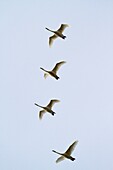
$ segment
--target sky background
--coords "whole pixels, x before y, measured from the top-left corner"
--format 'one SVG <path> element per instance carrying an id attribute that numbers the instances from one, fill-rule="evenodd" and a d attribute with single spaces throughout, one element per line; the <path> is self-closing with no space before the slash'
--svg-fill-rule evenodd
<path id="1" fill-rule="evenodd" d="M 113 170 L 113 0 L 48 0 L 21 0 L 17 1 L 11 0 L 0 0 L 0 63 L 0 92 L 1 96 L 0 119 L 0 170 L 54 170 L 102 170 Z M 73 162 L 66 160 L 58 164 L 54 163 L 59 156 L 52 152 L 53 149 L 63 153 L 75 140 L 79 141 L 72 155 L 77 159 Z M 63 33 L 68 37 L 64 40 L 60 39 L 56 39 L 51 49 L 48 45 L 48 39 L 52 34 L 45 29 L 45 26 L 56 31 L 63 22 L 70 25 Z M 40 109 L 34 105 L 35 102 L 41 105 L 47 105 L 52 98 L 62 101 L 54 105 L 53 109 L 57 114 L 53 117 L 49 114 L 45 114 L 42 121 L 39 120 L 38 115 Z M 63 60 L 68 62 L 62 66 L 58 73 L 60 77 L 58 81 L 49 76 L 45 81 L 41 67 L 50 70 L 54 67 L 55 63 Z"/>

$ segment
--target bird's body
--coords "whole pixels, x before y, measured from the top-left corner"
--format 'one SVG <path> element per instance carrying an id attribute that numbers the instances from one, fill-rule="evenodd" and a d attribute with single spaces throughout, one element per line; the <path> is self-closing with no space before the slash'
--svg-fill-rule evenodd
<path id="1" fill-rule="evenodd" d="M 52 150 L 53 152 L 58 154 L 61 155 L 56 161 L 56 163 L 57 163 L 65 159 L 66 158 L 71 160 L 72 161 L 76 160 L 75 159 L 75 158 L 71 156 L 71 154 L 78 142 L 79 141 L 76 141 L 71 145 L 70 146 L 66 151 L 65 153 L 60 153 L 54 150 Z"/>
<path id="2" fill-rule="evenodd" d="M 60 153 L 54 150 L 52 150 L 53 152 L 58 154 L 62 156 L 63 158 L 64 156 L 64 160 L 66 158 L 71 160 L 74 161 L 76 159 L 71 156 L 65 153 Z"/>
<path id="3" fill-rule="evenodd" d="M 63 35 L 61 31 L 57 30 L 58 31 L 49 30 L 51 29 L 46 28 L 47 30 L 53 33 L 57 36 L 63 39 L 67 38 L 66 37 L 66 36 Z M 62 25 L 64 25 L 63 23 Z M 56 36 L 56 38 L 57 38 L 57 37 Z"/>
<path id="4" fill-rule="evenodd" d="M 50 29 L 46 28 L 47 30 L 53 33 L 54 33 L 54 35 L 50 37 L 49 38 L 49 46 L 51 46 L 54 40 L 58 37 L 63 38 L 61 39 L 65 39 L 67 37 L 62 34 L 62 33 L 66 27 L 69 27 L 69 25 L 65 24 L 61 24 L 60 28 L 56 31 L 54 31 Z"/>
<path id="5" fill-rule="evenodd" d="M 41 69 L 45 72 L 44 76 L 46 79 L 48 75 L 50 75 L 56 79 L 57 81 L 59 79 L 59 75 L 58 77 L 57 72 L 58 70 L 62 64 L 67 63 L 64 61 L 62 61 L 58 63 L 57 62 L 54 68 L 50 71 L 48 71 L 41 67 L 39 68 Z"/>
<path id="6" fill-rule="evenodd" d="M 37 106 L 43 109 L 43 111 L 42 109 L 39 113 L 39 117 L 41 120 L 45 112 L 49 112 L 50 113 L 54 116 L 55 112 L 52 110 L 52 106 L 56 103 L 60 101 L 55 99 L 53 100 L 51 100 L 48 105 L 44 107 L 45 106 L 41 106 L 36 103 L 34 104 Z"/>

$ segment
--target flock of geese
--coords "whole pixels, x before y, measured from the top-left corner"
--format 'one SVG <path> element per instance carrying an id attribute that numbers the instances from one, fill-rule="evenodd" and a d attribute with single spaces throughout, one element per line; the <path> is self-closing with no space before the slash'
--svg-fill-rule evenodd
<path id="1" fill-rule="evenodd" d="M 75 141 L 74 141 L 64 153 L 61 153 L 54 150 L 52 150 L 53 152 L 60 155 L 60 156 L 56 161 L 56 163 L 58 163 L 66 158 L 72 160 L 70 161 L 74 161 L 75 159 L 75 158 L 71 156 L 72 152 L 76 146 L 78 142 L 77 140 Z M 55 113 L 56 114 L 52 109 L 52 108 L 54 104 L 60 102 L 60 101 L 56 99 L 52 99 L 47 106 L 42 106 L 36 103 L 34 103 L 34 104 L 42 109 L 39 113 L 39 119 L 41 120 L 43 116 L 46 112 L 50 113 L 53 117 Z M 63 35 L 63 32 L 67 26 L 68 27 L 70 26 L 66 24 L 61 24 L 60 28 L 56 31 L 51 30 L 47 28 L 46 29 L 51 32 L 54 33 L 50 38 L 49 36 L 49 46 L 51 47 L 53 43 L 54 40 L 59 37 L 63 39 L 67 38 L 65 37 L 67 36 Z M 58 71 L 61 66 L 67 62 L 64 61 L 63 61 L 56 63 L 56 64 L 53 69 L 49 71 L 41 67 L 39 68 L 44 71 L 44 78 L 46 79 L 49 75 L 57 80 L 60 78 L 57 74 Z"/>

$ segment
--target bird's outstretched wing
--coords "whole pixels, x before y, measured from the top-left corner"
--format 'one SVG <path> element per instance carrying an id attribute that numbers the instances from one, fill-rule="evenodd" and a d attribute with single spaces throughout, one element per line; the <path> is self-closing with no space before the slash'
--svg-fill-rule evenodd
<path id="1" fill-rule="evenodd" d="M 67 27 L 69 27 L 69 25 L 65 24 L 61 24 L 60 28 L 56 31 L 59 31 L 61 34 L 65 29 Z"/>
<path id="2" fill-rule="evenodd" d="M 46 73 L 44 73 L 44 78 L 46 79 L 49 75 Z"/>
<path id="3" fill-rule="evenodd" d="M 49 37 L 49 46 L 51 47 L 53 43 L 53 41 L 58 37 L 55 33 L 53 36 Z"/>
<path id="4" fill-rule="evenodd" d="M 53 100 L 51 100 L 49 104 L 46 106 L 49 107 L 51 109 L 54 104 L 61 101 L 55 99 Z"/>
<path id="5" fill-rule="evenodd" d="M 66 158 L 64 156 L 60 156 L 56 161 L 56 163 L 58 163 L 64 160 Z"/>
<path id="6" fill-rule="evenodd" d="M 56 73 L 61 66 L 62 65 L 67 62 L 63 61 L 60 61 L 62 62 L 57 63 L 53 69 L 52 71 L 55 72 L 55 75 Z"/>
<path id="7" fill-rule="evenodd" d="M 72 145 L 71 144 L 65 153 L 67 153 L 65 154 L 71 155 L 72 151 L 74 150 L 76 145 L 77 145 L 78 141 L 75 141 Z"/>
<path id="8" fill-rule="evenodd" d="M 46 111 L 45 110 L 41 110 L 39 113 L 39 119 L 42 119 L 43 116 Z"/>

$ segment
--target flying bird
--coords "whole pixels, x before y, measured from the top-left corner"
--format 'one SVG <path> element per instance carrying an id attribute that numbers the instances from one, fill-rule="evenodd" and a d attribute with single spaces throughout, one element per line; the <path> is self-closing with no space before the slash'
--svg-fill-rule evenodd
<path id="1" fill-rule="evenodd" d="M 54 35 L 50 37 L 49 38 L 49 46 L 51 47 L 53 43 L 54 40 L 59 37 L 63 39 L 64 39 L 67 37 L 62 34 L 66 27 L 69 27 L 69 25 L 65 24 L 61 24 L 60 28 L 56 31 L 51 30 L 47 28 L 46 29 L 51 32 L 55 34 Z"/>
<path id="2" fill-rule="evenodd" d="M 71 154 L 78 142 L 79 141 L 75 141 L 72 145 L 70 145 L 68 149 L 67 149 L 65 153 L 60 153 L 54 150 L 52 150 L 53 152 L 58 154 L 61 155 L 56 161 L 56 163 L 58 163 L 66 158 L 71 160 L 72 161 L 76 160 L 75 159 L 75 158 L 71 156 Z"/>
<path id="3" fill-rule="evenodd" d="M 61 66 L 62 65 L 67 62 L 63 61 L 62 61 L 57 63 L 56 64 L 52 70 L 50 71 L 48 71 L 41 67 L 39 68 L 42 69 L 45 73 L 44 74 L 44 78 L 47 78 L 48 75 L 50 75 L 56 79 L 57 81 L 59 78 L 57 74 L 57 72 Z"/>
<path id="4" fill-rule="evenodd" d="M 35 105 L 43 109 L 43 111 L 42 109 L 39 113 L 39 119 L 43 119 L 42 118 L 45 112 L 49 112 L 50 113 L 54 116 L 55 113 L 52 109 L 53 105 L 58 102 L 61 102 L 58 100 L 54 99 L 50 101 L 48 105 L 44 107 L 45 106 L 41 106 L 35 103 Z"/>

